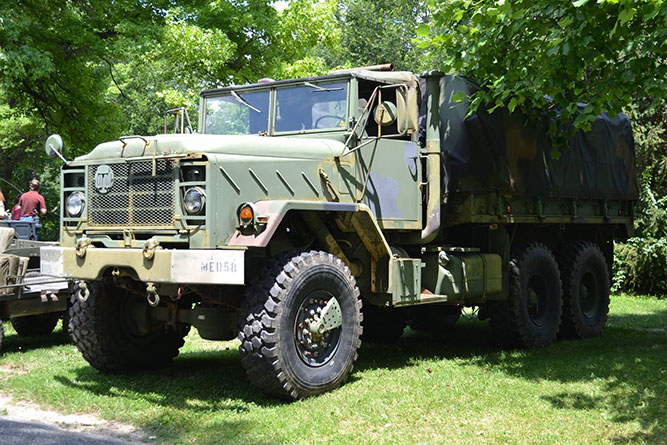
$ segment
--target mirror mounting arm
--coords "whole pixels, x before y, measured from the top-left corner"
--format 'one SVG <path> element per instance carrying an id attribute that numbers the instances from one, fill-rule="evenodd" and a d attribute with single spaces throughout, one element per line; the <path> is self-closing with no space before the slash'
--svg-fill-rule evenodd
<path id="1" fill-rule="evenodd" d="M 66 166 L 69 165 L 69 161 L 57 150 L 55 148 L 53 145 L 50 145 L 50 147 L 53 151 L 63 162 Z"/>

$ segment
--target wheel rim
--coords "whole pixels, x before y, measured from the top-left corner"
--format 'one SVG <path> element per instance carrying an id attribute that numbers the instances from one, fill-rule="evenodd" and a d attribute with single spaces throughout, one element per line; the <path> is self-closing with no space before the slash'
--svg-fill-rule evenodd
<path id="1" fill-rule="evenodd" d="M 599 284 L 596 276 L 592 271 L 588 270 L 583 274 L 579 289 L 579 302 L 582 313 L 588 318 L 593 318 L 596 314 L 600 299 Z"/>
<path id="2" fill-rule="evenodd" d="M 528 282 L 527 291 L 527 310 L 530 320 L 537 326 L 542 326 L 547 318 L 549 294 L 545 279 L 540 275 L 533 275 Z"/>
<path id="3" fill-rule="evenodd" d="M 309 366 L 314 367 L 322 366 L 331 361 L 337 350 L 340 342 L 340 335 L 342 327 L 336 328 L 319 335 L 311 333 L 308 328 L 310 322 L 326 305 L 328 300 L 334 296 L 325 290 L 318 290 L 310 293 L 302 302 L 298 310 L 294 326 L 294 336 L 297 353 L 302 361 Z"/>

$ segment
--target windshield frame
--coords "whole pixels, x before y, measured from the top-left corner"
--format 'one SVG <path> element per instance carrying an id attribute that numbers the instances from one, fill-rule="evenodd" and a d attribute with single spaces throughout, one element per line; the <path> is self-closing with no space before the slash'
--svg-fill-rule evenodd
<path id="1" fill-rule="evenodd" d="M 350 120 L 353 115 L 350 108 L 352 87 L 350 76 L 336 76 L 334 77 L 305 79 L 264 83 L 235 87 L 229 87 L 217 90 L 202 91 L 200 99 L 200 108 L 199 125 L 202 134 L 220 134 L 218 133 L 208 133 L 206 126 L 207 117 L 206 112 L 207 100 L 223 97 L 232 97 L 232 91 L 242 97 L 248 93 L 269 91 L 268 123 L 267 134 L 273 136 L 304 134 L 336 133 L 349 131 Z M 277 90 L 299 87 L 310 88 L 306 83 L 325 88 L 331 84 L 344 84 L 345 92 L 345 103 L 344 110 L 345 125 L 341 127 L 304 129 L 302 130 L 276 131 L 277 97 Z M 247 135 L 254 135 L 254 132 Z"/>

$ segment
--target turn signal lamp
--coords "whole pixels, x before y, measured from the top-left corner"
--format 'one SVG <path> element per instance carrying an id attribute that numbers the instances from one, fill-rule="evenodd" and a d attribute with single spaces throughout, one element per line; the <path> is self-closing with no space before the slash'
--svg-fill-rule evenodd
<path id="1" fill-rule="evenodd" d="M 254 213 L 252 209 L 249 205 L 244 205 L 241 209 L 239 213 L 239 218 L 242 224 L 246 225 L 250 224 L 253 220 L 254 218 Z"/>

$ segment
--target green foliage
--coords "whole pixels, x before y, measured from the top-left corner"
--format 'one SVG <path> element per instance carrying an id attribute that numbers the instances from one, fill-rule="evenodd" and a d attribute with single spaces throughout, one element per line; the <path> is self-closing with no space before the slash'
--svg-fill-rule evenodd
<path id="1" fill-rule="evenodd" d="M 649 196 L 667 196 L 667 101 L 661 100 L 655 106 L 650 107 L 651 100 L 644 100 L 629 105 L 625 111 L 632 123 L 635 145 L 638 171 L 642 172 L 639 178 L 644 189 L 649 192 L 644 196 L 641 205 L 652 204 L 655 199 Z"/>
<path id="2" fill-rule="evenodd" d="M 32 0 L 26 1 L 8 0 L 0 4 L 0 104 L 0 178 L 14 183 L 22 191 L 26 191 L 28 182 L 33 177 L 40 177 L 49 210 L 57 203 L 59 175 L 49 173 L 59 165 L 47 159 L 42 148 L 48 134 L 55 131 L 63 135 L 69 157 L 86 152 L 97 143 L 117 136 L 122 126 L 122 109 L 116 104 L 107 102 L 104 93 L 108 86 L 116 46 L 124 39 L 136 39 L 148 32 L 159 17 L 158 11 L 142 1 L 118 0 L 111 9 L 106 1 L 96 0 L 77 2 L 65 0 Z M 8 187 L 3 183 L 7 205 L 11 206 L 19 192 Z M 47 226 L 54 226 L 58 215 L 49 214 L 41 221 Z"/>
<path id="3" fill-rule="evenodd" d="M 626 243 L 617 244 L 615 251 L 613 270 L 614 274 L 612 286 L 612 291 L 616 292 L 623 291 L 634 293 L 643 293 L 662 296 L 667 295 L 667 237 L 659 238 L 629 238 Z"/>
<path id="4" fill-rule="evenodd" d="M 616 245 L 615 251 L 613 289 L 620 291 L 652 293 L 662 295 L 667 295 L 667 115 L 667 103 L 663 100 L 653 107 L 649 107 L 650 101 L 642 101 L 630 105 L 626 111 L 632 121 L 638 169 L 641 173 L 640 178 L 640 198 L 635 210 L 635 237 Z"/>
<path id="5" fill-rule="evenodd" d="M 618 291 L 653 294 L 662 296 L 667 295 L 667 195 L 656 196 L 651 187 L 651 170 L 647 169 L 644 174 L 640 196 L 640 201 L 637 207 L 635 223 L 637 236 L 615 246 L 613 270 L 614 275 L 612 289 Z"/>
<path id="6" fill-rule="evenodd" d="M 202 88 L 255 81 L 299 59 L 307 60 L 306 48 L 321 37 L 333 33 L 325 25 L 328 10 L 314 1 L 310 3 L 314 10 L 323 9 L 319 21 L 299 20 L 298 15 L 283 24 L 269 0 L 186 0 L 176 5 L 170 0 L 117 0 L 111 3 L 101 0 L 8 0 L 0 3 L 0 178 L 15 183 L 22 192 L 33 176 L 42 179 L 42 191 L 50 208 L 58 202 L 59 162 L 47 159 L 42 148 L 47 136 L 55 131 L 63 136 L 66 156 L 71 158 L 89 151 L 97 144 L 127 134 L 153 134 L 162 132 L 163 111 L 178 106 L 188 105 L 195 126 L 199 92 Z M 57 214 L 43 218 L 45 237 L 55 237 Z M 2 183 L 9 207 L 18 193 Z"/>
<path id="7" fill-rule="evenodd" d="M 396 69 L 418 71 L 429 68 L 425 50 L 417 47 L 414 41 L 418 31 L 423 28 L 430 18 L 426 2 L 422 0 L 339 0 L 336 18 L 341 27 L 342 60 L 338 60 L 339 66 L 349 61 L 353 66 L 372 65 L 382 63 L 393 63 Z"/>
<path id="8" fill-rule="evenodd" d="M 341 29 L 334 16 L 339 0 L 293 0 L 280 15 L 280 25 L 278 35 L 279 45 L 284 51 L 284 60 L 270 71 L 270 76 L 279 79 L 306 77 L 327 74 L 342 58 Z"/>
<path id="9" fill-rule="evenodd" d="M 434 0 L 429 3 L 433 17 L 431 33 L 422 37 L 422 47 L 431 48 L 431 61 L 445 71 L 465 74 L 480 81 L 485 90 L 476 96 L 473 107 L 484 103 L 528 109 L 547 109 L 554 103 L 562 114 L 552 115 L 560 124 L 573 119 L 575 128 L 588 128 L 595 115 L 605 110 L 615 114 L 637 97 L 650 99 L 655 104 L 666 95 L 665 80 L 667 76 L 667 3 L 660 0 L 604 0 L 592 1 L 548 0 L 537 2 L 530 0 Z M 589 103 L 581 113 L 577 113 L 577 103 Z"/>

